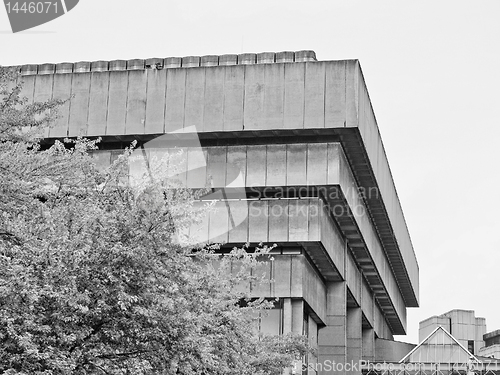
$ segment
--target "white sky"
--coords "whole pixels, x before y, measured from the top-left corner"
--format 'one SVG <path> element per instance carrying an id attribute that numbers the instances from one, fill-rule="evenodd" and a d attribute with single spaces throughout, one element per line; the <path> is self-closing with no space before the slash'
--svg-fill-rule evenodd
<path id="1" fill-rule="evenodd" d="M 317 51 L 318 60 L 359 59 L 362 67 L 420 267 L 421 289 L 421 309 L 409 309 L 408 336 L 398 338 L 403 341 L 418 342 L 418 321 L 455 308 L 476 310 L 476 316 L 486 317 L 488 331 L 500 328 L 499 297 L 500 281 L 500 198 L 499 193 L 500 171 L 498 167 L 500 127 L 500 0 L 456 1 L 355 1 L 300 1 L 256 0 L 250 1 L 82 0 L 70 13 L 49 23 L 19 34 L 11 34 L 6 12 L 0 8 L 0 65 L 14 65 L 32 63 L 103 60 L 310 49 Z"/>

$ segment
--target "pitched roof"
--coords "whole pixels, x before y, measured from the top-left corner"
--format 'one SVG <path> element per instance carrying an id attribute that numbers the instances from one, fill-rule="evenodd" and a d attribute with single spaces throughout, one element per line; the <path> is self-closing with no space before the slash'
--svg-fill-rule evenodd
<path id="1" fill-rule="evenodd" d="M 400 363 L 467 363 L 473 361 L 477 363 L 482 363 L 479 359 L 467 350 L 463 345 L 441 326 L 438 326 L 434 331 L 429 334 L 426 338 L 402 359 L 401 358 Z"/>

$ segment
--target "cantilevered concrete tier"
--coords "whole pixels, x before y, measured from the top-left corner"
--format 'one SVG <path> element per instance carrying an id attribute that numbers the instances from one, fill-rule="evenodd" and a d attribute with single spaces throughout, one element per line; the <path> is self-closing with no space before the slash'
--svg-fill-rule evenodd
<path id="1" fill-rule="evenodd" d="M 365 278 L 386 318 L 396 334 L 404 334 L 406 324 L 406 305 L 396 279 L 370 217 L 365 203 L 358 194 L 357 185 L 340 143 L 305 143 L 238 146 L 211 146 L 201 148 L 204 168 L 195 168 L 199 160 L 200 149 L 189 147 L 180 148 L 185 156 L 177 162 L 184 172 L 176 176 L 186 187 L 196 189 L 205 188 L 209 180 L 211 189 L 223 188 L 225 198 L 241 198 L 241 187 L 250 201 L 220 202 L 223 207 L 211 215 L 200 228 L 191 231 L 190 238 L 198 238 L 199 242 L 245 243 L 250 242 L 284 243 L 299 242 L 306 249 L 325 280 L 343 280 L 347 278 L 343 271 L 345 259 L 343 252 L 335 251 L 344 247 L 342 238 L 347 238 L 348 247 Z M 148 148 L 146 152 L 151 154 L 168 153 L 175 155 L 179 149 L 160 148 Z M 102 150 L 96 153 L 100 160 L 107 163 L 111 162 L 111 151 Z M 309 197 L 316 197 L 322 205 L 309 207 Z M 320 220 L 335 216 L 335 223 L 325 224 Z M 223 199 L 222 195 L 218 196 L 208 195 L 205 199 Z M 338 237 L 338 227 L 343 237 Z"/>

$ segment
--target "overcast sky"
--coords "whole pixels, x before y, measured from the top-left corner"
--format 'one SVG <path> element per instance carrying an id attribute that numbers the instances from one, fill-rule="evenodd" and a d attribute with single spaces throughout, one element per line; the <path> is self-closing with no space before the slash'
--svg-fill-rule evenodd
<path id="1" fill-rule="evenodd" d="M 309 49 L 315 50 L 319 60 L 359 59 L 361 64 L 398 192 L 420 266 L 420 309 L 409 309 L 408 336 L 398 338 L 403 341 L 418 342 L 418 321 L 456 308 L 476 310 L 476 316 L 485 316 L 488 330 L 500 329 L 500 193 L 499 142 L 500 130 L 500 0 L 458 1 L 337 1 L 256 1 L 81 0 L 77 6 L 65 16 L 26 32 L 12 35 L 5 10 L 0 9 L 0 66 L 33 63 L 105 60 Z"/>

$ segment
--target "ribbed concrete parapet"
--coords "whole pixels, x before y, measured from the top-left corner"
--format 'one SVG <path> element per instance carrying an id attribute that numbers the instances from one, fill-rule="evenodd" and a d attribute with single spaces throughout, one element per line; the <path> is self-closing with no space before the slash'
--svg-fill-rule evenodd
<path id="1" fill-rule="evenodd" d="M 257 62 L 258 64 L 267 63 L 274 63 L 275 61 L 275 53 L 271 52 L 265 52 L 257 54 Z"/>
<path id="2" fill-rule="evenodd" d="M 79 73 L 83 73 L 92 71 L 91 70 L 91 63 L 86 61 L 82 61 L 84 62 L 79 62 L 74 64 L 74 72 Z"/>
<path id="3" fill-rule="evenodd" d="M 77 72 L 81 73 L 91 71 L 95 72 L 110 71 L 156 69 L 183 68 L 237 65 L 265 64 L 280 63 L 305 62 L 317 61 L 315 52 L 308 50 L 293 52 L 293 51 L 252 53 L 216 55 L 157 58 L 122 60 L 86 62 L 66 63 L 54 64 L 24 65 L 19 68 L 20 75 L 54 74 L 52 73 L 60 74 Z"/>
<path id="4" fill-rule="evenodd" d="M 127 66 L 127 62 L 123 60 L 115 60 L 109 62 L 109 70 L 111 71 L 115 71 L 126 70 Z"/>
<path id="5" fill-rule="evenodd" d="M 215 55 L 208 55 L 206 56 L 202 56 L 201 58 L 200 65 L 203 66 L 217 66 L 219 63 L 219 56 Z"/>
<path id="6" fill-rule="evenodd" d="M 127 70 L 141 70 L 145 69 L 145 60 L 141 59 L 135 59 L 131 60 L 128 60 L 127 63 Z"/>
<path id="7" fill-rule="evenodd" d="M 182 58 L 178 57 L 170 57 L 165 59 L 164 60 L 164 68 L 178 68 L 182 66 Z"/>
<path id="8" fill-rule="evenodd" d="M 191 67 L 196 67 L 200 66 L 200 57 L 198 56 L 188 56 L 182 58 L 182 67 L 190 68 Z"/>
<path id="9" fill-rule="evenodd" d="M 234 54 L 226 54 L 228 55 L 223 55 L 219 56 L 219 65 L 223 66 L 232 65 L 236 65 L 238 62 L 238 55 Z"/>
<path id="10" fill-rule="evenodd" d="M 73 71 L 74 64 L 73 63 L 69 63 L 65 62 L 67 63 L 60 63 L 56 65 L 56 69 L 55 72 L 58 73 L 72 73 Z"/>
<path id="11" fill-rule="evenodd" d="M 23 75 L 36 75 L 38 71 L 38 65 L 23 65 L 20 70 L 20 73 Z"/>
<path id="12" fill-rule="evenodd" d="M 289 63 L 294 62 L 295 57 L 295 53 L 290 51 L 283 51 L 285 52 L 280 52 L 276 54 L 276 62 L 279 63 Z"/>
<path id="13" fill-rule="evenodd" d="M 55 72 L 55 64 L 43 64 L 38 66 L 38 74 L 54 74 Z"/>
<path id="14" fill-rule="evenodd" d="M 246 54 L 242 54 L 238 55 L 238 64 L 241 65 L 248 65 L 255 64 L 257 61 L 257 55 L 252 53 L 244 53 Z"/>
<path id="15" fill-rule="evenodd" d="M 108 71 L 109 69 L 109 62 L 107 61 L 95 61 L 91 63 L 91 71 L 96 72 Z"/>

